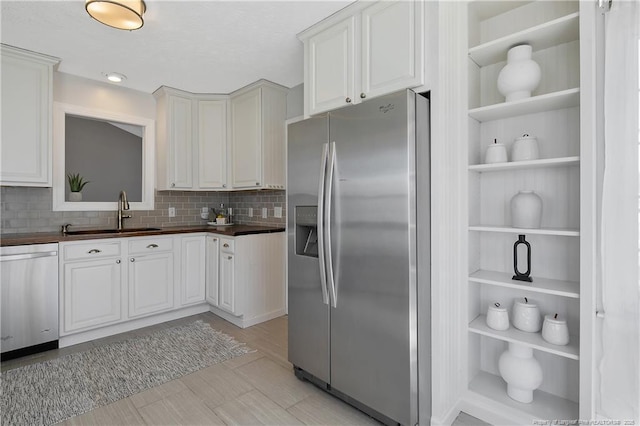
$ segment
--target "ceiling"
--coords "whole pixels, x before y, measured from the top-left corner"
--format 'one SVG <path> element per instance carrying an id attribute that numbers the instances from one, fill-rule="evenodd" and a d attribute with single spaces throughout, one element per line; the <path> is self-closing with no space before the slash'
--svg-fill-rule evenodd
<path id="1" fill-rule="evenodd" d="M 145 26 L 135 31 L 117 30 L 97 22 L 86 13 L 83 0 L 70 0 L 64 1 L 0 0 L 1 27 L 0 38 L 2 43 L 60 58 L 58 71 L 105 82 L 103 73 L 117 72 L 128 76 L 121 86 L 149 93 L 164 85 L 196 93 L 229 93 L 261 78 L 289 87 L 303 83 L 303 47 L 296 34 L 352 2 L 341 0 L 217 1 L 178 1 L 146 0 Z"/>

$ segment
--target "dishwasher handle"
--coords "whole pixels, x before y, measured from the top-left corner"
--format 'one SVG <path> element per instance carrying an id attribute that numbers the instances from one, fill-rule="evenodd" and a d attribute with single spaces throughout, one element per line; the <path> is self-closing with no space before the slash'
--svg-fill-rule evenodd
<path id="1" fill-rule="evenodd" d="M 28 253 L 21 254 L 3 255 L 0 256 L 0 261 L 2 262 L 7 261 L 22 260 L 39 258 L 46 257 L 57 256 L 58 252 L 56 251 L 49 251 L 51 252 Z"/>

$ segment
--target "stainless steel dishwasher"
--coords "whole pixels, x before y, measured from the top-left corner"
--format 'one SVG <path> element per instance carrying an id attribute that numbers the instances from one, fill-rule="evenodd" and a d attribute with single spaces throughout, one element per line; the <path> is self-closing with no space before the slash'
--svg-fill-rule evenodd
<path id="1" fill-rule="evenodd" d="M 4 247 L 0 247 L 1 289 L 1 322 L 0 351 L 4 360 L 59 347 L 58 346 L 58 245 L 59 244 L 40 244 Z"/>

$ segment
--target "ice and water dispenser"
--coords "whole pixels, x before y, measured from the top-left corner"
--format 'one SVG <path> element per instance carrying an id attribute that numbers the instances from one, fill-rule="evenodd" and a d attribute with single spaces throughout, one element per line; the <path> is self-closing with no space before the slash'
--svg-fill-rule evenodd
<path id="1" fill-rule="evenodd" d="M 295 209 L 296 239 L 296 254 L 311 257 L 318 257 L 318 244 L 317 221 L 317 206 L 297 206 Z"/>

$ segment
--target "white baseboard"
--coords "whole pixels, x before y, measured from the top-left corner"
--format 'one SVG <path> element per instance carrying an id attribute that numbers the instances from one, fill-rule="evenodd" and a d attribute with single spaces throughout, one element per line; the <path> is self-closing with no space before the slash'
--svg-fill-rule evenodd
<path id="1" fill-rule="evenodd" d="M 227 321 L 241 328 L 246 328 L 269 320 L 285 315 L 285 308 L 281 309 L 258 316 L 251 318 L 247 318 L 235 316 L 219 308 L 211 306 L 209 311 L 221 317 Z"/>
<path id="2" fill-rule="evenodd" d="M 209 311 L 209 306 L 206 302 L 196 305 L 187 307 L 142 318 L 132 320 L 99 328 L 59 337 L 59 347 L 61 348 L 125 332 L 169 321 Z"/>

